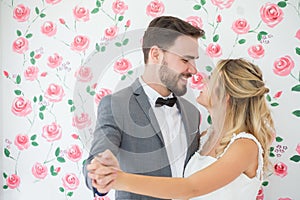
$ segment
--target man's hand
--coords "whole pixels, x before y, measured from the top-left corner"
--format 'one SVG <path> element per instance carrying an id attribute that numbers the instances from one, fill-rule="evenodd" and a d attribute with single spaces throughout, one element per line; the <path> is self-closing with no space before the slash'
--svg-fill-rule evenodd
<path id="1" fill-rule="evenodd" d="M 114 156 L 110 150 L 107 150 L 102 153 L 98 154 L 91 162 L 87 167 L 88 171 L 89 171 L 88 175 L 92 180 L 92 185 L 101 193 L 105 193 L 109 192 L 112 188 L 115 180 L 117 176 L 117 171 L 120 171 L 120 169 L 118 161 L 115 156 Z"/>

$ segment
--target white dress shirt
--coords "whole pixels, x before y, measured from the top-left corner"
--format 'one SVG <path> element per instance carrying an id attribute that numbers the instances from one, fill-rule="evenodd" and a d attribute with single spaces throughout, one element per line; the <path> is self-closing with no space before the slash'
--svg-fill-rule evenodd
<path id="1" fill-rule="evenodd" d="M 187 141 L 184 126 L 180 112 L 177 107 L 176 104 L 172 107 L 167 106 L 155 107 L 155 102 L 158 97 L 162 96 L 143 81 L 142 77 L 140 77 L 139 80 L 145 92 L 148 97 L 150 104 L 153 109 L 154 113 L 156 117 L 161 130 L 165 146 L 169 160 L 171 168 L 172 173 L 172 177 L 183 177 L 184 163 L 186 158 L 187 150 Z M 170 96 L 161 98 L 167 98 L 172 97 L 172 93 Z"/>

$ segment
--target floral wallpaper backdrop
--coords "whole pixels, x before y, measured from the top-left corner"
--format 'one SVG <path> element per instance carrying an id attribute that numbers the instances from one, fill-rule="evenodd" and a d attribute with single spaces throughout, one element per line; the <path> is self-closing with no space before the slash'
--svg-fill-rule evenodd
<path id="1" fill-rule="evenodd" d="M 299 200 L 300 196 L 297 185 L 300 179 L 300 139 L 299 135 L 300 107 L 300 0 L 179 0 L 175 1 L 167 0 L 63 0 L 0 0 L 1 27 L 0 31 L 1 97 L 1 188 L 0 198 L 20 200 L 33 199 L 94 199 L 90 191 L 86 188 L 82 171 L 82 164 L 88 155 L 89 144 L 95 123 L 95 110 L 102 97 L 126 86 L 139 75 L 143 60 L 140 47 L 143 30 L 154 17 L 164 15 L 174 15 L 206 30 L 206 37 L 199 39 L 202 54 L 198 64 L 199 73 L 190 80 L 190 91 L 187 97 L 195 103 L 194 98 L 197 94 L 203 77 L 210 73 L 217 61 L 222 58 L 235 57 L 244 57 L 259 65 L 263 71 L 265 79 L 270 91 L 266 98 L 274 115 L 276 126 L 276 136 L 269 153 L 274 167 L 263 183 L 256 199 L 277 200 Z M 209 120 L 206 112 L 199 107 L 204 117 L 202 123 L 203 130 L 208 124 Z M 113 190 L 107 197 L 95 199 L 113 199 Z"/>

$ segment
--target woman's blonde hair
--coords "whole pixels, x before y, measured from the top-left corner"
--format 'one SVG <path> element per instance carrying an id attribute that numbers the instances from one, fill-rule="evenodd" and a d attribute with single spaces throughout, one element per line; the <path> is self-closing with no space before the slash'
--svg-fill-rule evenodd
<path id="1" fill-rule="evenodd" d="M 264 151 L 263 157 L 264 163 L 263 169 L 266 173 L 269 163 L 269 149 L 273 139 L 274 139 L 274 126 L 270 111 L 266 101 L 265 94 L 269 92 L 269 89 L 265 87 L 265 84 L 262 77 L 262 73 L 259 67 L 244 59 L 227 59 L 219 61 L 215 69 L 212 74 L 210 84 L 210 91 L 217 95 L 217 101 L 227 101 L 226 107 L 221 109 L 225 111 L 224 112 L 222 124 L 223 136 L 220 142 L 220 146 L 216 150 L 217 156 L 223 153 L 224 149 L 228 144 L 233 135 L 243 132 L 246 132 L 254 135 L 260 143 Z M 210 94 L 210 102 L 212 102 L 212 97 Z M 217 110 L 215 115 L 218 115 L 219 110 Z"/>

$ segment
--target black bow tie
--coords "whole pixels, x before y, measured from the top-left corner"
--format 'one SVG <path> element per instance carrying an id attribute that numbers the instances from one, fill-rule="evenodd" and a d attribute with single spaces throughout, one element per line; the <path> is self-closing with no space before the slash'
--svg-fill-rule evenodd
<path id="1" fill-rule="evenodd" d="M 177 99 L 176 97 L 164 99 L 160 97 L 158 97 L 155 103 L 155 107 L 160 107 L 164 105 L 166 105 L 170 107 L 173 107 L 177 100 Z"/>

